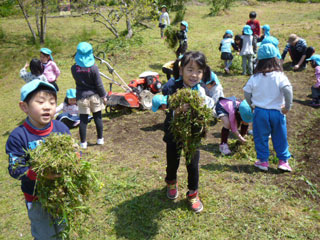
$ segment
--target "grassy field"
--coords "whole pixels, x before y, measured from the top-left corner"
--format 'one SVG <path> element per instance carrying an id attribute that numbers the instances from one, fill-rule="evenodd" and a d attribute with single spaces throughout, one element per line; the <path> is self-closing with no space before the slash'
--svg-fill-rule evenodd
<path id="1" fill-rule="evenodd" d="M 253 145 L 249 144 L 231 156 L 223 157 L 219 154 L 218 147 L 220 137 L 221 123 L 211 127 L 207 138 L 201 148 L 200 171 L 200 195 L 204 204 L 204 211 L 198 215 L 191 212 L 185 200 L 185 193 L 187 189 L 187 176 L 183 158 L 178 172 L 180 196 L 175 202 L 169 201 L 165 195 L 165 145 L 163 141 L 162 124 L 165 116 L 161 113 L 137 112 L 127 115 L 104 116 L 104 129 L 105 145 L 101 147 L 94 145 L 96 139 L 94 124 L 90 124 L 88 130 L 89 151 L 95 152 L 99 161 L 98 168 L 105 186 L 102 190 L 92 201 L 93 214 L 87 220 L 83 227 L 88 228 L 89 236 L 80 239 L 285 239 L 320 239 L 320 175 L 319 168 L 320 110 L 308 106 L 310 89 L 314 81 L 314 71 L 309 65 L 306 71 L 300 72 L 293 72 L 286 68 L 286 73 L 294 87 L 294 107 L 288 115 L 288 129 L 290 149 L 294 157 L 291 161 L 294 172 L 290 174 L 283 174 L 277 171 L 275 157 L 271 157 L 271 168 L 268 173 L 257 171 L 253 166 L 255 155 Z M 301 4 L 284 2 L 272 3 L 261 3 L 251 6 L 238 3 L 232 9 L 216 17 L 208 17 L 209 7 L 200 4 L 188 5 L 185 20 L 189 22 L 189 50 L 199 50 L 205 53 L 210 65 L 217 74 L 224 88 L 225 95 L 243 97 L 242 87 L 249 78 L 234 71 L 229 77 L 223 74 L 218 46 L 226 29 L 232 29 L 235 34 L 240 33 L 250 11 L 255 10 L 262 25 L 268 23 L 271 27 L 271 34 L 279 39 L 281 52 L 290 33 L 295 33 L 302 37 L 319 52 L 320 46 L 320 4 Z M 10 177 L 7 170 L 8 161 L 5 152 L 5 144 L 10 131 L 20 124 L 26 118 L 18 106 L 18 102 L 23 81 L 19 77 L 19 70 L 33 57 L 39 57 L 39 46 L 30 45 L 30 33 L 23 18 L 1 19 L 0 26 L 2 30 L 0 49 L 0 90 L 1 94 L 0 111 L 0 160 L 1 164 L 0 173 L 0 239 L 31 239 L 29 222 L 19 181 Z M 62 73 L 58 81 L 59 88 L 58 103 L 63 102 L 65 90 L 75 86 L 70 70 L 78 41 L 87 41 L 92 43 L 96 51 L 110 49 L 111 43 L 105 42 L 113 37 L 101 26 L 93 23 L 92 17 L 86 16 L 80 18 L 48 18 L 48 37 L 47 46 L 53 50 L 54 58 Z M 108 59 L 120 75 L 129 82 L 143 71 L 150 70 L 161 72 L 161 66 L 166 62 L 174 59 L 175 55 L 160 38 L 159 30 L 154 22 L 154 28 L 145 30 L 140 29 L 131 46 L 124 44 L 107 52 Z M 238 149 L 235 140 L 231 139 L 233 150 Z M 74 137 L 79 139 L 77 130 L 72 130 Z M 165 81 L 165 75 L 161 74 L 161 79 Z M 102 66 L 100 71 L 107 72 Z"/>

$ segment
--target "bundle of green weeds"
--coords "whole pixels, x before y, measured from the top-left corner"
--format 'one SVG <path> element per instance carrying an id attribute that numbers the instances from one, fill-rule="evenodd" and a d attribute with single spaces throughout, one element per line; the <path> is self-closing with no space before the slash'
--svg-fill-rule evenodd
<path id="1" fill-rule="evenodd" d="M 242 143 L 237 139 L 230 139 L 229 141 L 229 145 L 232 152 L 234 152 L 233 158 L 238 159 L 255 160 L 256 158 L 255 143 L 254 145 L 253 137 L 251 136 L 247 136 L 245 137 L 247 141 L 246 143 Z"/>
<path id="2" fill-rule="evenodd" d="M 204 100 L 199 95 L 198 91 L 189 88 L 185 88 L 177 91 L 170 99 L 170 109 L 175 110 L 179 108 L 182 109 L 184 104 L 189 104 L 190 107 L 188 111 L 176 113 L 178 112 L 176 111 L 173 119 L 170 124 L 170 130 L 172 133 L 176 142 L 182 145 L 183 154 L 186 159 L 186 164 L 190 163 L 192 158 L 196 151 L 199 147 L 201 143 L 201 139 L 205 137 L 206 133 L 210 120 L 212 117 L 212 110 L 208 108 L 204 104 Z"/>
<path id="3" fill-rule="evenodd" d="M 234 56 L 231 67 L 230 66 L 230 70 L 231 70 L 236 73 L 242 72 L 242 61 L 241 56 L 237 55 L 239 54 L 234 54 Z"/>
<path id="4" fill-rule="evenodd" d="M 36 149 L 28 151 L 32 168 L 37 173 L 36 188 L 36 193 L 42 205 L 55 219 L 58 219 L 67 226 L 61 234 L 62 239 L 69 239 L 71 231 L 79 236 L 85 232 L 81 225 L 82 220 L 89 214 L 89 208 L 88 201 L 91 194 L 99 190 L 100 183 L 97 179 L 96 174 L 92 167 L 92 163 L 86 160 L 77 153 L 78 147 L 70 135 L 64 135 L 52 134 L 45 139 Z M 55 179 L 48 179 L 48 175 L 55 175 Z"/>
<path id="5" fill-rule="evenodd" d="M 165 41 L 170 49 L 174 50 L 178 44 L 178 41 L 177 34 L 179 30 L 178 28 L 170 25 L 168 26 L 167 26 L 165 31 L 164 34 L 166 38 Z"/>

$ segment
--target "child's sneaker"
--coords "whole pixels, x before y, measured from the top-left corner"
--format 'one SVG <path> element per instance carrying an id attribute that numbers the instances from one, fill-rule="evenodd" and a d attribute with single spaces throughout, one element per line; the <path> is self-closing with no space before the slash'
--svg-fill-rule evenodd
<path id="1" fill-rule="evenodd" d="M 203 205 L 198 195 L 198 192 L 192 193 L 194 194 L 189 194 L 189 190 L 187 193 L 187 199 L 189 203 L 192 210 L 197 213 L 201 212 L 203 209 Z"/>
<path id="2" fill-rule="evenodd" d="M 104 138 L 100 138 L 102 139 L 97 139 L 97 144 L 99 145 L 103 145 L 104 143 Z"/>
<path id="3" fill-rule="evenodd" d="M 228 68 L 226 66 L 224 69 L 226 74 L 229 74 L 230 72 Z"/>
<path id="4" fill-rule="evenodd" d="M 178 191 L 178 185 L 177 183 L 169 184 L 168 182 L 167 187 L 167 197 L 172 200 L 176 199 L 176 197 L 177 199 L 179 194 Z"/>
<path id="5" fill-rule="evenodd" d="M 87 147 L 87 142 L 82 142 L 84 143 L 80 143 L 80 148 L 86 149 Z"/>
<path id="6" fill-rule="evenodd" d="M 268 171 L 268 166 L 269 166 L 268 162 L 261 162 L 261 160 L 259 160 L 255 162 L 254 165 L 255 167 L 259 168 L 259 169 L 264 171 Z"/>
<path id="7" fill-rule="evenodd" d="M 320 106 L 320 101 L 318 100 L 312 100 L 312 103 L 311 101 L 310 106 L 312 106 L 316 107 Z"/>
<path id="8" fill-rule="evenodd" d="M 231 152 L 229 148 L 227 143 L 222 143 L 224 144 L 219 145 L 219 150 L 223 155 L 227 155 L 231 154 Z"/>
<path id="9" fill-rule="evenodd" d="M 292 169 L 289 164 L 288 161 L 279 160 L 278 170 L 279 169 L 284 171 L 291 172 L 292 170 Z"/>

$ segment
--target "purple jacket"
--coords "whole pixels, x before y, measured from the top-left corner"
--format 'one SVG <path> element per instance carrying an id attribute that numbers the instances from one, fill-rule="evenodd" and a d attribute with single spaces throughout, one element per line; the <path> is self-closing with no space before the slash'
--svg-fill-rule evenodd
<path id="1" fill-rule="evenodd" d="M 60 71 L 55 62 L 51 61 L 50 61 L 46 64 L 44 64 L 44 70 L 43 75 L 47 78 L 48 82 L 52 82 L 56 81 L 60 74 Z"/>

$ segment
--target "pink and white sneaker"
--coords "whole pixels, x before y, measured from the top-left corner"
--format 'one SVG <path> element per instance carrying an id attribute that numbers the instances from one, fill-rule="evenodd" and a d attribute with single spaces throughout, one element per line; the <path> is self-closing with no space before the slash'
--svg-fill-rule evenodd
<path id="1" fill-rule="evenodd" d="M 264 171 L 268 171 L 268 170 L 269 165 L 268 162 L 261 162 L 261 160 L 259 160 L 255 162 L 254 165 L 255 167 L 259 168 L 259 169 Z"/>
<path id="2" fill-rule="evenodd" d="M 288 161 L 280 160 L 279 161 L 278 169 L 289 172 L 292 172 L 292 169 L 289 164 Z"/>
<path id="3" fill-rule="evenodd" d="M 219 145 L 219 151 L 224 155 L 230 155 L 231 153 L 231 152 L 229 148 L 227 143 L 222 143 L 224 144 Z"/>

